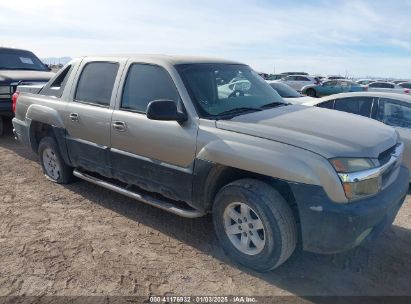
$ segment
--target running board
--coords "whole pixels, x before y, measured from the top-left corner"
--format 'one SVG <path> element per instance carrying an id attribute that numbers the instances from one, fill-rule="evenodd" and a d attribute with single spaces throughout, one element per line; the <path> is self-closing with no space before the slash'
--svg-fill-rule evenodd
<path id="1" fill-rule="evenodd" d="M 73 171 L 73 175 L 79 178 L 113 191 L 126 196 L 137 200 L 147 204 L 186 218 L 195 218 L 200 217 L 206 214 L 197 210 L 191 210 L 177 207 L 172 203 L 155 198 L 149 195 L 139 193 L 130 191 L 124 188 L 87 174 L 76 169 Z"/>

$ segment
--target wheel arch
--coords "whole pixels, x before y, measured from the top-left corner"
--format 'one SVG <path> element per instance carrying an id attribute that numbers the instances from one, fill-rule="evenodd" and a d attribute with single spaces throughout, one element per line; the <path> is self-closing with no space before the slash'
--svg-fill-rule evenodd
<path id="1" fill-rule="evenodd" d="M 66 164 L 71 165 L 65 140 L 65 129 L 57 127 L 47 123 L 35 120 L 30 120 L 29 127 L 29 138 L 30 146 L 34 153 L 38 154 L 39 145 L 42 138 L 49 136 L 54 138 L 57 142 L 61 154 Z"/>
<path id="2" fill-rule="evenodd" d="M 299 213 L 296 201 L 291 188 L 289 182 L 277 178 L 240 169 L 233 167 L 213 163 L 201 160 L 197 160 L 195 170 L 193 188 L 193 207 L 209 213 L 213 206 L 215 198 L 219 190 L 228 184 L 237 180 L 249 178 L 258 180 L 267 183 L 280 193 L 289 204 L 293 212 L 298 224 L 299 222 Z"/>

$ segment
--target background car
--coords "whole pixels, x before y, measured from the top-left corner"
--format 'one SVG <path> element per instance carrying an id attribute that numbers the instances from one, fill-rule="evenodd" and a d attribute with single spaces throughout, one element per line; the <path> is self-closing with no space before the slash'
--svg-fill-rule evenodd
<path id="1" fill-rule="evenodd" d="M 321 81 L 317 78 L 305 75 L 289 75 L 277 81 L 279 81 L 288 85 L 298 91 L 302 91 L 300 90 L 305 86 L 313 84 L 317 84 Z"/>
<path id="2" fill-rule="evenodd" d="M 403 83 L 398 83 L 399 86 L 405 89 L 411 89 L 411 82 L 401 82 Z"/>
<path id="3" fill-rule="evenodd" d="M 287 76 L 292 75 L 306 75 L 308 76 L 309 74 L 305 72 L 284 72 L 280 74 Z"/>
<path id="4" fill-rule="evenodd" d="M 404 157 L 404 161 L 407 167 L 411 170 L 411 96 L 403 94 L 376 92 L 364 92 L 360 93 L 354 93 L 338 94 L 318 99 L 303 104 L 308 105 L 337 110 L 367 117 L 380 121 L 397 129 L 405 145 Z"/>
<path id="5" fill-rule="evenodd" d="M 286 101 L 293 104 L 301 104 L 305 102 L 311 101 L 313 98 L 308 96 L 305 96 L 289 86 L 287 84 L 275 81 L 267 81 L 273 89 L 275 89 L 280 96 Z"/>
<path id="6" fill-rule="evenodd" d="M 302 88 L 301 92 L 311 97 L 318 97 L 327 96 L 333 94 L 341 93 L 346 92 L 355 92 L 364 91 L 365 89 L 364 87 L 356 83 L 349 80 L 343 79 L 345 80 L 331 80 L 325 81 L 319 84 L 311 85 L 306 86 Z"/>
<path id="7" fill-rule="evenodd" d="M 230 83 L 218 86 L 218 94 L 219 98 L 227 98 L 231 96 L 231 94 L 235 94 L 237 93 L 237 91 L 240 96 L 244 96 L 249 89 L 250 91 L 251 85 L 251 84 L 248 80 L 244 79 L 233 79 Z"/>
<path id="8" fill-rule="evenodd" d="M 0 137 L 3 132 L 3 122 L 5 118 L 13 117 L 12 106 L 12 94 L 15 92 L 17 85 L 24 83 L 32 84 L 33 83 L 45 83 L 54 75 L 41 61 L 36 55 L 29 51 L 20 49 L 0 47 Z"/>
<path id="9" fill-rule="evenodd" d="M 328 75 L 325 80 L 333 80 L 342 79 L 346 79 L 346 78 L 340 75 Z"/>
<path id="10" fill-rule="evenodd" d="M 367 85 L 373 82 L 375 82 L 375 80 L 373 79 L 362 79 L 355 81 L 355 82 L 361 85 Z"/>
<path id="11" fill-rule="evenodd" d="M 267 78 L 265 79 L 268 80 L 272 81 L 274 80 L 278 80 L 283 78 L 287 76 L 283 74 L 269 74 Z"/>
<path id="12" fill-rule="evenodd" d="M 390 93 L 388 92 L 395 93 L 406 94 L 410 94 L 410 91 L 394 83 L 390 82 L 376 81 L 377 82 L 373 82 L 368 85 L 368 91 L 373 92 L 385 92 Z"/>
<path id="13" fill-rule="evenodd" d="M 391 82 L 394 82 L 392 83 L 398 84 L 407 82 L 411 82 L 410 80 L 395 80 Z"/>

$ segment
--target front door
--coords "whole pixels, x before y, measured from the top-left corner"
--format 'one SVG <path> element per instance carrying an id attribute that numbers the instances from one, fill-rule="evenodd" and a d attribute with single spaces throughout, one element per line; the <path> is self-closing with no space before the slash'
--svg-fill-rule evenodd
<path id="1" fill-rule="evenodd" d="M 181 105 L 181 98 L 170 75 L 164 68 L 157 65 L 136 63 L 129 63 L 127 75 L 120 86 L 121 90 L 112 118 L 110 161 L 116 178 L 130 184 L 134 184 L 146 190 L 159 193 L 171 199 L 189 201 L 191 197 L 192 177 L 196 147 L 197 121 L 191 120 L 181 123 L 174 121 L 161 121 L 151 120 L 146 117 L 146 111 L 148 103 L 153 100 L 163 99 L 172 100 Z"/>

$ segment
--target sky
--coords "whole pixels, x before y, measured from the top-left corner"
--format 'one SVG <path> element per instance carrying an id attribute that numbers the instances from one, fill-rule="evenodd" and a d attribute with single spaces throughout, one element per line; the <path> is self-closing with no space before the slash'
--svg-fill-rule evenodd
<path id="1" fill-rule="evenodd" d="M 67 56 L 74 57 L 92 54 L 145 53 L 210 56 L 241 61 L 261 72 L 276 73 L 288 71 L 304 71 L 314 74 L 336 74 L 358 77 L 372 76 L 377 77 L 411 78 L 411 0 L 331 0 L 288 1 L 266 0 L 212 0 L 206 1 L 172 0 L 142 0 L 88 0 L 0 0 L 0 45 L 29 49 L 42 58 Z"/>

